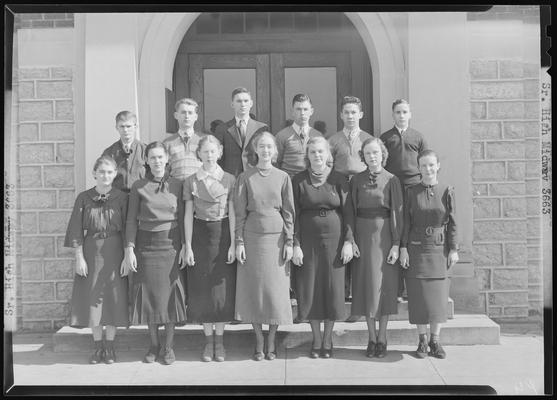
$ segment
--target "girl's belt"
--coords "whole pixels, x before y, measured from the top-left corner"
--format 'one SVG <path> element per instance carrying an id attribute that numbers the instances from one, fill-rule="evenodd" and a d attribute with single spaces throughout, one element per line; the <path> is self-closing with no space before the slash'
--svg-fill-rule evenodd
<path id="1" fill-rule="evenodd" d="M 385 208 L 357 208 L 357 217 L 366 218 L 390 218 L 390 210 Z"/>

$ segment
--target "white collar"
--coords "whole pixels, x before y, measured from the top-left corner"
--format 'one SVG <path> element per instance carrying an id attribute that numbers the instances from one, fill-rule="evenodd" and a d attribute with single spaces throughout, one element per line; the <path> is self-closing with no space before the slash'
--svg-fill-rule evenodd
<path id="1" fill-rule="evenodd" d="M 395 125 L 395 130 L 396 128 L 399 133 L 400 134 L 402 135 L 403 133 L 401 132 L 406 132 L 409 128 L 409 126 L 407 126 L 404 130 Z"/>
<path id="2" fill-rule="evenodd" d="M 200 167 L 196 173 L 196 177 L 200 180 L 204 180 L 210 177 L 218 181 L 221 181 L 224 175 L 224 172 L 222 168 L 217 164 L 216 168 L 214 172 L 210 173 L 203 168 L 203 166 Z"/>
<path id="3" fill-rule="evenodd" d="M 291 126 L 296 133 L 296 134 L 301 135 L 301 133 L 302 127 L 297 124 L 294 121 Z M 309 136 L 310 129 L 311 129 L 309 125 L 307 127 L 307 133 Z"/>
<path id="4" fill-rule="evenodd" d="M 244 118 L 239 118 L 236 116 L 235 115 L 236 126 L 238 126 L 240 122 L 240 120 L 244 120 L 246 124 L 246 128 L 250 119 L 249 115 Z"/>
<path id="5" fill-rule="evenodd" d="M 190 129 L 180 129 L 178 130 L 178 134 L 182 137 L 188 137 L 188 138 L 192 137 L 194 133 L 194 129 L 192 128 Z"/>
<path id="6" fill-rule="evenodd" d="M 347 128 L 343 128 L 343 131 L 347 138 L 348 137 L 349 137 L 351 133 L 359 134 L 358 133 L 362 130 L 359 127 L 352 130 L 348 130 Z"/>

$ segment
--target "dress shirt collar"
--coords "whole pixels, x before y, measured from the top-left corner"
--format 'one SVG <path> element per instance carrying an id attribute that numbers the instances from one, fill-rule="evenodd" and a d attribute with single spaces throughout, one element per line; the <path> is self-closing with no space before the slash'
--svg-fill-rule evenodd
<path id="1" fill-rule="evenodd" d="M 291 126 L 296 133 L 296 134 L 300 136 L 301 134 L 302 126 L 299 125 L 294 122 L 293 122 Z M 309 125 L 305 127 L 306 131 L 306 133 L 309 137 L 309 133 L 310 129 Z"/>
<path id="2" fill-rule="evenodd" d="M 359 133 L 360 132 L 360 128 L 358 127 L 352 130 L 348 130 L 347 128 L 343 128 L 343 131 L 345 135 L 348 139 L 350 138 L 350 134 L 353 134 L 355 138 Z"/>
<path id="3" fill-rule="evenodd" d="M 126 153 L 130 153 L 132 150 L 132 149 L 134 142 L 133 140 L 129 143 L 127 145 L 122 142 L 122 140 L 120 140 L 120 143 L 122 148 Z"/>
<path id="4" fill-rule="evenodd" d="M 224 175 L 224 172 L 222 168 L 218 165 L 217 166 L 215 170 L 216 171 L 211 172 L 211 173 L 207 171 L 201 166 L 196 173 L 196 177 L 200 180 L 204 180 L 210 177 L 218 181 L 221 181 Z"/>
<path id="5" fill-rule="evenodd" d="M 185 137 L 190 138 L 192 137 L 194 133 L 194 129 L 192 128 L 188 129 L 180 129 L 178 130 L 178 134 L 183 138 Z"/>
<path id="6" fill-rule="evenodd" d="M 407 132 L 408 128 L 408 125 L 404 130 L 395 125 L 395 128 L 402 137 L 403 133 Z"/>
<path id="7" fill-rule="evenodd" d="M 235 116 L 235 124 L 238 128 L 241 119 L 245 121 L 247 128 L 248 123 L 250 119 L 249 115 L 244 118 L 237 118 L 239 117 Z"/>

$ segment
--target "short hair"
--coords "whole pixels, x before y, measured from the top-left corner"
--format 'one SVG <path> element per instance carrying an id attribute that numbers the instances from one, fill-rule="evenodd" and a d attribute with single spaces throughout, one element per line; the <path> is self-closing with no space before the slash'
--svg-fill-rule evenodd
<path id="1" fill-rule="evenodd" d="M 197 114 L 199 110 L 199 106 L 198 103 L 194 100 L 190 98 L 182 98 L 176 102 L 174 107 L 176 112 L 180 106 L 181 104 L 195 106 L 195 111 Z"/>
<path id="2" fill-rule="evenodd" d="M 436 152 L 430 149 L 428 149 L 421 151 L 417 156 L 417 162 L 419 166 L 420 159 L 427 156 L 433 156 L 436 158 L 437 162 L 439 162 L 439 158 Z"/>
<path id="3" fill-rule="evenodd" d="M 364 151 L 365 147 L 370 144 L 375 142 L 378 143 L 381 150 L 382 156 L 382 164 L 381 162 L 382 167 L 384 167 L 388 158 L 389 154 L 387 149 L 385 145 L 382 140 L 376 137 L 372 137 L 367 139 L 362 143 L 361 149 L 359 152 L 362 162 L 367 165 L 366 160 L 365 162 Z"/>
<path id="4" fill-rule="evenodd" d="M 125 111 L 121 111 L 115 115 L 115 122 L 117 125 L 119 121 L 126 121 L 133 118 L 136 122 L 137 124 L 137 118 L 136 114 L 130 111 L 124 110 Z"/>
<path id="5" fill-rule="evenodd" d="M 276 142 L 276 139 L 274 135 L 268 131 L 261 131 L 253 136 L 251 140 L 250 139 L 251 146 L 248 146 L 248 148 L 251 148 L 251 153 L 252 154 L 248 153 L 248 161 L 253 167 L 257 164 L 259 160 L 257 152 L 257 146 L 260 140 L 266 137 L 272 139 L 275 149 L 274 156 L 273 154 L 272 161 L 273 163 L 276 162 L 278 155 L 278 150 Z"/>
<path id="6" fill-rule="evenodd" d="M 106 164 L 112 166 L 116 171 L 117 167 L 117 164 L 115 160 L 110 156 L 106 155 L 100 156 L 102 157 L 97 158 L 95 162 L 93 167 L 93 171 L 95 171 L 101 166 L 99 165 Z"/>
<path id="7" fill-rule="evenodd" d="M 168 158 L 169 152 L 167 147 L 163 142 L 159 141 L 153 141 L 146 146 L 144 154 L 145 161 L 145 165 L 146 173 L 152 174 L 151 171 L 150 167 L 148 163 L 149 152 L 153 149 L 158 148 L 162 148 L 167 156 Z M 167 164 L 167 172 L 171 171 L 170 170 Z"/>
<path id="8" fill-rule="evenodd" d="M 250 92 L 249 92 L 247 88 L 243 87 L 238 87 L 234 89 L 233 90 L 231 96 L 232 101 L 236 95 L 242 93 L 247 93 L 250 97 L 250 98 L 252 97 Z"/>
<path id="9" fill-rule="evenodd" d="M 198 145 L 196 151 L 196 155 L 198 159 L 198 160 L 202 161 L 200 155 L 200 151 L 204 145 L 208 143 L 212 143 L 216 145 L 219 151 L 219 154 L 218 159 L 222 158 L 223 152 L 223 146 L 220 141 L 219 139 L 218 139 L 214 136 L 210 134 L 204 136 L 199 140 Z"/>
<path id="10" fill-rule="evenodd" d="M 217 120 L 213 120 L 210 124 L 210 131 L 213 133 L 215 133 L 217 127 L 225 122 L 219 119 L 215 119 Z"/>
<path id="11" fill-rule="evenodd" d="M 352 96 L 344 96 L 341 101 L 340 106 L 341 111 L 346 104 L 356 104 L 359 108 L 360 111 L 362 111 L 362 105 L 361 101 L 358 97 Z"/>
<path id="12" fill-rule="evenodd" d="M 326 132 L 326 122 L 321 120 L 314 121 L 313 128 L 319 131 L 323 134 L 327 133 Z"/>
<path id="13" fill-rule="evenodd" d="M 309 146 L 317 144 L 324 144 L 326 148 L 328 153 L 328 157 L 325 164 L 329 167 L 333 167 L 334 160 L 330 149 L 330 145 L 329 141 L 322 136 L 314 136 L 309 139 L 307 143 L 306 148 L 304 159 L 306 168 L 310 168 L 311 165 L 309 159 Z"/>
<path id="14" fill-rule="evenodd" d="M 394 111 L 395 107 L 400 104 L 404 104 L 408 105 L 409 108 L 410 106 L 410 105 L 408 101 L 404 99 L 396 99 L 392 104 L 392 111 Z"/>
<path id="15" fill-rule="evenodd" d="M 293 97 L 292 104 L 293 107 L 296 102 L 300 102 L 301 103 L 306 101 L 309 102 L 312 107 L 313 107 L 313 105 L 309 95 L 299 93 L 301 94 L 297 94 Z"/>

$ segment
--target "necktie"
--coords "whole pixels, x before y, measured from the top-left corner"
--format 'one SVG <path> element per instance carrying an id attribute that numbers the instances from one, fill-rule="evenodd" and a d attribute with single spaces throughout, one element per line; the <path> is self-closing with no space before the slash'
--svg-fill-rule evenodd
<path id="1" fill-rule="evenodd" d="M 239 121 L 239 130 L 242 143 L 243 146 L 245 141 L 246 135 L 246 121 L 242 119 L 242 120 Z"/>
<path id="2" fill-rule="evenodd" d="M 308 137 L 307 128 L 305 127 L 301 127 L 300 131 L 300 135 L 302 140 L 304 143 L 306 142 Z"/>
<path id="3" fill-rule="evenodd" d="M 349 134 L 349 141 L 351 142 L 355 139 L 357 132 L 354 130 L 352 130 Z"/>

